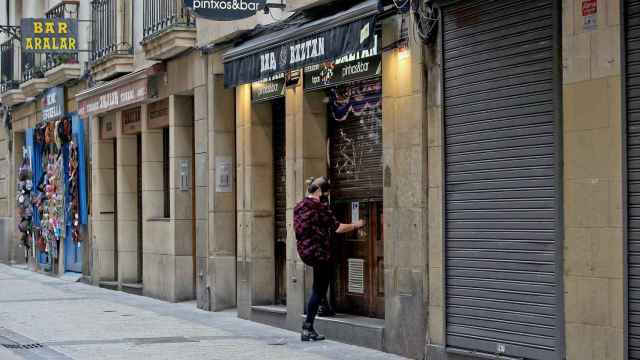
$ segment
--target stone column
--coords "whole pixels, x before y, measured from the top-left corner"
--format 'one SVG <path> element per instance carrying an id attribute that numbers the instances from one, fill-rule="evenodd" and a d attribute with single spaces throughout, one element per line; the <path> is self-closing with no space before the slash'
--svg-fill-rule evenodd
<path id="1" fill-rule="evenodd" d="M 92 230 L 93 282 L 97 285 L 101 281 L 117 281 L 116 276 L 117 271 L 115 261 L 115 236 L 114 232 L 115 210 L 115 188 L 114 173 L 115 169 L 114 148 L 114 140 L 101 140 L 100 135 L 100 118 L 93 115 L 90 119 L 91 133 L 91 153 L 92 164 L 91 175 L 92 179 L 91 200 L 92 207 L 91 212 Z"/>
<path id="2" fill-rule="evenodd" d="M 222 62 L 211 56 L 210 60 L 211 68 L 209 72 L 208 90 L 209 94 L 208 99 L 208 187 L 208 240 L 204 245 L 205 249 L 198 248 L 198 253 L 204 252 L 207 264 L 206 296 L 208 300 L 206 305 L 212 312 L 235 307 L 237 290 L 236 277 L 236 188 L 235 184 L 236 144 L 236 125 L 234 95 L 234 89 L 224 89 L 223 76 L 213 71 L 215 64 Z M 230 177 L 231 185 L 230 191 L 217 188 L 217 163 L 231 161 Z"/>
<path id="3" fill-rule="evenodd" d="M 142 105 L 141 111 L 142 171 L 142 193 L 143 211 L 142 215 L 143 227 L 143 293 L 148 296 L 160 298 L 169 298 L 169 279 L 167 267 L 162 260 L 162 256 L 170 253 L 170 226 L 169 219 L 164 218 L 163 167 L 163 137 L 161 129 L 149 129 L 147 123 L 148 118 L 147 105 Z"/>
<path id="4" fill-rule="evenodd" d="M 382 69 L 383 121 L 384 195 L 384 212 L 385 316 L 384 344 L 388 351 L 413 358 L 424 358 L 426 326 L 427 240 L 427 154 L 426 78 L 423 65 L 423 48 L 416 34 L 409 34 L 409 57 L 400 57 L 397 49 L 384 52 Z M 383 47 L 397 40 L 397 27 L 393 19 L 383 24 Z"/>
<path id="5" fill-rule="evenodd" d="M 237 245 L 238 299 L 238 313 L 241 318 L 250 318 L 250 306 L 272 304 L 275 291 L 273 276 L 275 270 L 274 255 L 274 219 L 272 129 L 272 111 L 269 103 L 251 105 L 251 85 L 243 85 L 236 88 L 236 134 L 238 189 L 237 203 L 238 241 Z"/>
<path id="6" fill-rule="evenodd" d="M 137 152 L 137 140 L 135 135 L 126 135 L 121 132 L 122 112 L 116 112 L 116 127 L 119 133 L 116 140 L 117 194 L 117 208 L 116 212 L 118 224 L 117 228 L 118 252 L 118 281 L 122 283 L 133 284 L 138 282 L 138 184 L 137 163 L 138 159 Z"/>
<path id="7" fill-rule="evenodd" d="M 5 128 L 1 126 L 0 131 L 0 240 L 0 262 L 9 260 L 9 240 L 12 234 L 13 224 L 10 207 L 10 188 L 12 181 L 10 166 L 9 139 L 8 134 Z"/>
<path id="8" fill-rule="evenodd" d="M 169 131 L 170 195 L 170 203 L 171 221 L 173 228 L 170 234 L 171 247 L 173 258 L 171 262 L 174 271 L 171 275 L 175 280 L 172 301 L 180 301 L 194 299 L 194 292 L 193 277 L 194 273 L 193 264 L 193 190 L 193 170 L 194 105 L 193 96 L 184 96 L 170 95 L 169 100 Z M 181 184 L 181 172 L 185 170 L 187 182 L 183 188 Z"/>
<path id="9" fill-rule="evenodd" d="M 287 230 L 287 326 L 291 329 L 299 329 L 301 325 L 300 314 L 305 312 L 305 304 L 309 297 L 311 282 L 308 278 L 312 275 L 312 270 L 304 265 L 297 252 L 295 233 L 293 227 L 293 210 L 296 204 L 303 199 L 306 194 L 306 180 L 311 177 L 327 175 L 326 143 L 327 135 L 327 119 L 325 93 L 321 91 L 304 94 L 302 81 L 297 85 L 286 90 L 286 162 Z"/>
<path id="10" fill-rule="evenodd" d="M 597 11 L 597 29 L 590 31 L 585 30 L 581 2 L 564 0 L 562 13 L 563 33 L 562 43 L 563 83 L 562 93 L 563 111 L 564 173 L 564 245 L 565 342 L 567 359 L 607 359 L 616 360 L 626 358 L 623 348 L 624 334 L 624 282 L 622 189 L 621 176 L 623 172 L 621 128 L 622 124 L 620 24 L 621 15 L 618 1 L 606 2 Z"/>

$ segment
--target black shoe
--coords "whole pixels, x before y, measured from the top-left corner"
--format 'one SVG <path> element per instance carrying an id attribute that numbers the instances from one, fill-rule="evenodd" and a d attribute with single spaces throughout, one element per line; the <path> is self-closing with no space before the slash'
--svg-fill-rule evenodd
<path id="1" fill-rule="evenodd" d="M 321 306 L 319 310 L 317 315 L 320 317 L 332 317 L 336 315 L 336 312 L 331 307 L 327 306 Z"/>
<path id="2" fill-rule="evenodd" d="M 301 336 L 301 341 L 305 342 L 310 341 L 320 341 L 325 340 L 325 336 L 318 334 L 310 323 L 304 322 L 303 324 Z"/>

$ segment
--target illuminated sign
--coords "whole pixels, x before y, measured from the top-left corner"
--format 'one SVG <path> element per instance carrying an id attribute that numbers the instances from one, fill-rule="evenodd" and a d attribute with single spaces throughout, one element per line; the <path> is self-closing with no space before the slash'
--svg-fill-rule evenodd
<path id="1" fill-rule="evenodd" d="M 192 8 L 195 14 L 200 17 L 211 20 L 220 21 L 230 21 L 242 19 L 255 15 L 258 11 L 263 9 L 266 4 L 266 0 L 184 0 L 185 7 Z"/>
<path id="2" fill-rule="evenodd" d="M 63 19 L 25 18 L 21 20 L 21 40 L 22 50 L 27 52 L 65 53 L 78 51 L 78 42 L 77 38 L 78 32 L 78 24 L 76 19 Z"/>

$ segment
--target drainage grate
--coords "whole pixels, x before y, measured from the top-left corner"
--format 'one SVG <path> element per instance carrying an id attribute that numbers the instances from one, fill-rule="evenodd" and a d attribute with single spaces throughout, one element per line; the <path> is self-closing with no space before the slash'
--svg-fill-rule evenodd
<path id="1" fill-rule="evenodd" d="M 34 343 L 32 344 L 2 344 L 3 347 L 8 349 L 17 350 L 22 350 L 22 349 L 26 350 L 43 348 L 43 345 L 38 343 Z"/>

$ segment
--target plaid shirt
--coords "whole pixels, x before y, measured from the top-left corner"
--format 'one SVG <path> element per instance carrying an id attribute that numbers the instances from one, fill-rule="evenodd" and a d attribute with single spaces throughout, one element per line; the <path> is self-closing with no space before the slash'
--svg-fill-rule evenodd
<path id="1" fill-rule="evenodd" d="M 338 228 L 340 224 L 334 216 L 329 206 L 314 198 L 307 197 L 298 203 L 294 209 L 294 225 L 297 241 L 297 249 L 300 256 L 304 263 L 311 266 L 324 262 L 328 262 L 332 260 L 331 247 L 331 242 L 332 236 Z"/>

